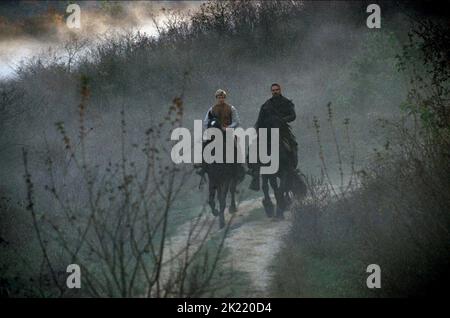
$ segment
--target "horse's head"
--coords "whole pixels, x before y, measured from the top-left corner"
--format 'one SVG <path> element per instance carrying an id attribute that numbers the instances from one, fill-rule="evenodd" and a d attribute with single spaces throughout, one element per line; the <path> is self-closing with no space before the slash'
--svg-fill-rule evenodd
<path id="1" fill-rule="evenodd" d="M 221 128 L 221 124 L 218 117 L 214 115 L 210 112 L 208 114 L 208 122 L 207 127 L 210 128 L 216 128 L 220 129 Z"/>

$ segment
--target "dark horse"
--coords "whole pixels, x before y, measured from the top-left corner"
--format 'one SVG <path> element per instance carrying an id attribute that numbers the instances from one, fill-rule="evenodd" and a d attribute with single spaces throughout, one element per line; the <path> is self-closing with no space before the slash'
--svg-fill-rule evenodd
<path id="1" fill-rule="evenodd" d="M 217 128 L 221 130 L 223 137 L 223 163 L 205 163 L 204 165 L 206 174 L 208 175 L 209 191 L 209 203 L 213 215 L 219 216 L 219 224 L 222 229 L 225 225 L 224 211 L 226 206 L 226 199 L 229 191 L 231 195 L 231 203 L 228 212 L 233 213 L 237 211 L 236 200 L 235 202 L 236 186 L 242 181 L 245 176 L 242 166 L 234 160 L 235 163 L 225 163 L 225 157 L 226 151 L 225 147 L 226 143 L 225 138 L 225 133 L 220 128 L 221 125 L 217 118 L 210 113 L 208 121 L 208 128 Z M 219 204 L 219 208 L 217 211 L 215 199 L 217 193 Z M 235 148 L 235 154 L 237 153 Z"/>
<path id="2" fill-rule="evenodd" d="M 306 196 L 307 188 L 302 176 L 296 168 L 297 164 L 297 147 L 292 145 L 288 140 L 293 140 L 293 136 L 287 136 L 290 138 L 286 138 L 280 135 L 279 150 L 279 170 L 274 174 L 262 174 L 261 179 L 262 183 L 261 187 L 264 193 L 264 197 L 262 202 L 267 216 L 272 217 L 283 218 L 283 214 L 294 200 L 300 201 Z M 253 175 L 254 179 L 250 187 L 254 190 L 259 190 L 259 168 L 253 170 Z M 276 202 L 276 210 L 270 196 L 269 184 L 274 193 Z M 291 133 L 286 125 L 284 132 Z"/>
<path id="3" fill-rule="evenodd" d="M 305 197 L 307 190 L 306 185 L 302 177 L 298 171 L 294 169 L 290 169 L 288 164 L 284 161 L 287 157 L 283 154 L 284 150 L 280 146 L 280 166 L 278 172 L 271 175 L 266 174 L 262 175 L 262 189 L 264 194 L 263 205 L 266 213 L 268 217 L 273 217 L 274 215 L 279 218 L 283 218 L 283 213 L 289 206 L 293 200 L 301 200 Z M 276 204 L 276 215 L 275 213 L 274 205 L 270 197 L 269 188 L 269 183 L 272 188 L 275 196 Z"/>

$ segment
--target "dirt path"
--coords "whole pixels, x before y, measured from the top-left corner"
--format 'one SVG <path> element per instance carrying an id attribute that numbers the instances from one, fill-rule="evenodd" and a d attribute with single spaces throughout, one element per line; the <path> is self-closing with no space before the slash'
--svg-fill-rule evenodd
<path id="1" fill-rule="evenodd" d="M 253 210 L 262 208 L 261 198 L 243 201 L 239 204 L 238 211 L 232 221 L 228 236 L 225 241 L 225 246 L 229 252 L 225 260 L 226 264 L 230 265 L 233 269 L 247 274 L 251 282 L 251 286 L 247 286 L 245 297 L 261 297 L 268 296 L 268 285 L 271 273 L 269 267 L 281 243 L 281 239 L 288 231 L 290 225 L 289 218 L 291 213 L 285 213 L 287 220 L 279 221 L 274 221 L 262 215 L 256 218 L 252 217 L 249 218 L 250 214 L 256 212 Z M 195 235 L 190 234 L 194 220 L 186 223 L 179 227 L 175 236 L 170 239 L 164 259 L 168 260 L 181 251 L 186 247 L 187 238 L 191 236 L 192 248 L 201 243 L 205 235 L 211 236 L 218 231 L 218 220 L 208 213 L 198 223 Z M 230 220 L 230 214 L 226 211 L 226 220 Z M 263 213 L 261 210 L 255 213 Z M 209 235 L 208 228 L 211 228 Z"/>
<path id="2" fill-rule="evenodd" d="M 262 207 L 261 199 L 243 201 L 240 206 L 238 214 L 234 220 L 232 228 L 225 242 L 230 252 L 228 259 L 234 269 L 248 274 L 251 280 L 251 286 L 248 287 L 246 297 L 264 297 L 268 296 L 268 287 L 271 277 L 270 265 L 277 252 L 279 249 L 282 237 L 288 232 L 290 225 L 289 218 L 291 213 L 285 213 L 286 219 L 282 221 L 276 221 L 269 219 L 264 215 L 260 218 L 246 222 L 245 219 L 251 212 Z M 262 211 L 256 211 L 262 214 L 265 213 Z"/>

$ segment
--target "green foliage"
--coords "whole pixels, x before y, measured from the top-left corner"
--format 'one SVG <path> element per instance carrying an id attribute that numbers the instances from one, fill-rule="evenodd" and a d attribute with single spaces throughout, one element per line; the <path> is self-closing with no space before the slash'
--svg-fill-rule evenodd
<path id="1" fill-rule="evenodd" d="M 399 56 L 398 68 L 403 71 L 409 72 L 412 88 L 409 93 L 407 102 L 403 106 L 404 110 L 414 116 L 418 116 L 424 128 L 436 138 L 448 144 L 450 135 L 450 106 L 449 102 L 450 98 L 450 64 L 449 45 L 450 41 L 449 32 L 450 29 L 447 23 L 435 23 L 428 20 L 418 22 L 415 29 L 409 33 L 409 42 L 403 46 L 403 55 Z"/>

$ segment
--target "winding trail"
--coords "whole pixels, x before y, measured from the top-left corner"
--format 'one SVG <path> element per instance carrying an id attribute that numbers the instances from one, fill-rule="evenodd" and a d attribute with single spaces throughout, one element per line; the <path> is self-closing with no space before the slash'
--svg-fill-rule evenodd
<path id="1" fill-rule="evenodd" d="M 225 242 L 230 252 L 228 259 L 233 269 L 246 273 L 250 277 L 251 285 L 247 289 L 246 297 L 269 297 L 268 289 L 271 277 L 270 265 L 280 247 L 282 237 L 288 232 L 291 222 L 289 223 L 290 213 L 285 213 L 286 220 L 276 221 L 266 217 L 262 208 L 261 198 L 245 201 L 239 205 L 238 214 L 233 221 L 232 228 Z M 256 209 L 261 209 L 262 217 L 255 220 L 245 221 L 246 217 Z"/>
<path id="2" fill-rule="evenodd" d="M 264 297 L 268 296 L 268 287 L 271 277 L 270 265 L 280 246 L 282 237 L 288 232 L 291 222 L 289 222 L 290 216 L 289 212 L 285 212 L 286 219 L 281 221 L 275 221 L 266 217 L 262 209 L 261 197 L 243 201 L 239 203 L 238 209 L 231 223 L 227 238 L 225 240 L 225 246 L 229 252 L 224 260 L 225 264 L 231 266 L 232 269 L 246 274 L 250 279 L 250 285 L 245 288 L 245 297 Z M 203 238 L 210 237 L 219 231 L 218 226 L 218 220 L 208 213 L 199 219 L 191 220 L 180 226 L 177 230 L 177 234 L 170 238 L 165 255 L 164 259 L 169 260 L 186 248 L 186 241 L 189 236 L 191 242 L 191 248 L 195 250 L 195 246 L 201 244 Z M 231 215 L 225 210 L 226 222 L 230 219 Z M 191 231 L 193 224 L 198 221 L 196 231 Z M 261 216 L 254 217 L 250 216 L 253 213 L 261 213 Z M 257 209 L 261 209 L 260 211 L 254 211 Z"/>

